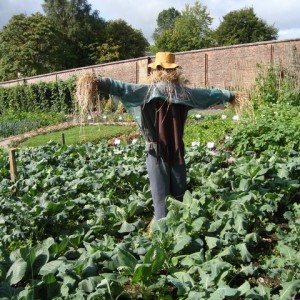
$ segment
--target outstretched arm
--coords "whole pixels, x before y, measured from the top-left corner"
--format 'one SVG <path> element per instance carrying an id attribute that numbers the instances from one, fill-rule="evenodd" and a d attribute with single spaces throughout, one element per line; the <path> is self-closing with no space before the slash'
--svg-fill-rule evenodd
<path id="1" fill-rule="evenodd" d="M 98 89 L 100 93 L 104 93 L 109 94 L 116 97 L 121 100 L 126 109 L 133 107 L 139 106 L 143 104 L 146 98 L 148 91 L 148 85 L 142 84 L 134 84 L 108 78 L 104 77 L 100 77 L 98 80 Z"/>
<path id="2" fill-rule="evenodd" d="M 227 90 L 215 89 L 189 89 L 189 105 L 195 108 L 201 109 L 205 109 L 211 106 L 219 104 L 224 104 L 224 106 L 226 102 L 233 102 L 235 98 L 235 94 L 232 92 Z"/>

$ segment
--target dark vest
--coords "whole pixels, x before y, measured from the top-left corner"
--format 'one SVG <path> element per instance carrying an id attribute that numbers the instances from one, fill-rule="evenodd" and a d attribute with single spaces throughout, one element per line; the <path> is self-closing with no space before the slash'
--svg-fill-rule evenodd
<path id="1" fill-rule="evenodd" d="M 160 157 L 170 165 L 179 164 L 184 164 L 184 144 L 183 140 L 184 126 L 187 117 L 188 107 L 181 104 L 172 104 L 166 101 L 157 98 L 142 106 L 142 124 L 145 135 L 146 141 L 151 142 L 156 144 L 156 154 L 159 159 Z"/>

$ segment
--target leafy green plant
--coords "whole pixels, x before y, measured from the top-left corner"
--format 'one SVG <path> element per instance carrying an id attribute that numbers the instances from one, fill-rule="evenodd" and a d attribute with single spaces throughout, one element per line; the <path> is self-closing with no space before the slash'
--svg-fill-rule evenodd
<path id="1" fill-rule="evenodd" d="M 187 146 L 191 146 L 195 142 L 199 142 L 203 146 L 207 144 L 208 142 L 221 143 L 224 141 L 226 136 L 230 134 L 236 123 L 232 118 L 233 114 L 229 109 L 221 113 L 211 114 L 205 114 L 193 113 L 189 115 L 186 126 L 184 134 L 184 141 Z"/>
<path id="2" fill-rule="evenodd" d="M 262 299 L 290 299 L 299 292 L 298 258 L 300 249 L 299 230 L 299 183 L 300 168 L 299 153 L 284 157 L 272 152 L 262 152 L 259 157 L 243 156 L 230 165 L 226 163 L 226 154 L 211 155 L 205 147 L 187 147 L 186 154 L 189 182 L 189 189 L 181 203 L 169 196 L 167 203 L 169 212 L 166 218 L 154 223 L 151 241 L 145 231 L 152 216 L 152 204 L 142 145 L 113 146 L 109 147 L 104 143 L 63 146 L 51 142 L 44 146 L 17 151 L 18 177 L 15 183 L 9 180 L 7 152 L 0 150 L 1 169 L 0 176 L 0 204 L 2 208 L 0 215 L 0 297 L 39 299 L 46 296 L 52 299 L 66 299 L 74 297 L 78 299 L 136 299 L 140 298 L 149 299 L 246 299 L 253 296 Z"/>
<path id="3" fill-rule="evenodd" d="M 147 232 L 147 227 L 152 218 L 153 212 L 150 189 L 145 165 L 144 148 L 143 144 L 109 146 L 104 142 L 69 145 L 60 145 L 53 142 L 34 148 L 17 150 L 18 177 L 14 183 L 9 180 L 8 152 L 0 150 L 0 247 L 0 299 L 40 299 L 44 297 L 51 299 L 227 299 L 296 299 L 300 292 L 299 258 L 300 248 L 299 228 L 300 164 L 298 126 L 299 128 L 299 107 L 281 103 L 256 106 L 255 118 L 244 113 L 235 121 L 229 113 L 225 119 L 220 114 L 206 115 L 196 119 L 193 114 L 188 117 L 185 135 L 188 189 L 182 202 L 170 197 L 166 199 L 168 211 L 167 217 L 153 223 L 151 240 Z M 216 151 L 210 151 L 205 144 L 210 141 L 216 143 Z M 233 162 L 228 161 L 228 148 L 235 154 Z M 200 141 L 200 145 L 192 145 L 192 141 Z M 230 135 L 232 139 L 226 139 L 225 135 Z"/>
<path id="4" fill-rule="evenodd" d="M 66 114 L 74 112 L 73 92 L 75 87 L 76 78 L 75 77 L 68 80 L 47 83 L 43 82 L 36 84 L 25 85 L 25 84 L 12 87 L 0 87 L 0 112 L 2 116 L 10 112 L 14 113 L 31 112 L 62 112 Z"/>
<path id="5" fill-rule="evenodd" d="M 55 125 L 62 122 L 66 119 L 65 115 L 61 113 L 25 113 L 27 112 L 19 113 L 14 113 L 10 113 L 2 116 L 0 116 L 0 138 L 6 138 L 10 136 L 21 134 L 32 130 L 50 125 Z"/>
<path id="6" fill-rule="evenodd" d="M 299 139 L 300 141 L 299 130 L 294 130 L 300 126 L 300 113 L 299 106 L 292 106 L 285 104 L 273 104 L 275 105 L 262 106 L 256 110 L 256 121 L 251 120 L 245 113 L 241 118 L 239 125 L 231 132 L 232 139 L 227 141 L 225 146 L 234 150 L 235 155 L 239 156 L 252 151 L 258 154 L 265 150 L 278 151 L 285 153 L 293 150 L 297 152 L 300 148 Z"/>
<path id="7" fill-rule="evenodd" d="M 267 106 L 271 104 L 287 104 L 295 106 L 300 106 L 300 96 L 299 89 L 300 85 L 299 78 L 299 74 L 297 70 L 298 58 L 295 51 L 295 54 L 293 58 L 293 62 L 289 68 L 285 68 L 280 65 L 263 66 L 259 65 L 261 71 L 256 80 L 256 84 L 254 89 L 252 92 L 252 101 L 256 107 L 259 107 L 260 105 Z"/>

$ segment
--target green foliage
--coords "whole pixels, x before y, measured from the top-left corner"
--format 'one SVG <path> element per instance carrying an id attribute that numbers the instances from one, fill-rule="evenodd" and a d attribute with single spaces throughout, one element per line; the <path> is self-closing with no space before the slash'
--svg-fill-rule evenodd
<path id="1" fill-rule="evenodd" d="M 226 136 L 229 136 L 232 130 L 236 126 L 236 121 L 232 120 L 233 114 L 229 109 L 221 113 L 223 114 L 218 113 L 214 114 L 206 114 L 192 113 L 188 118 L 184 134 L 184 139 L 185 145 L 190 146 L 194 143 L 199 142 L 201 146 L 205 146 L 209 142 L 214 142 L 216 145 L 224 142 Z M 202 116 L 197 120 L 196 116 Z"/>
<path id="2" fill-rule="evenodd" d="M 11 87 L 0 87 L 0 113 L 1 115 L 13 113 L 30 112 L 53 112 L 70 113 L 74 111 L 73 93 L 75 86 L 75 78 L 72 78 L 66 81 L 60 81 L 47 83 L 43 82 L 36 84 L 32 84 L 28 85 L 24 84 Z"/>
<path id="3" fill-rule="evenodd" d="M 159 36 L 165 31 L 174 29 L 175 25 L 175 21 L 178 16 L 180 16 L 180 12 L 173 7 L 168 9 L 167 9 L 160 12 L 157 18 L 156 23 L 157 21 L 157 26 L 154 31 L 153 36 L 154 41 L 156 41 Z"/>
<path id="4" fill-rule="evenodd" d="M 226 147 L 233 149 L 236 156 L 244 155 L 248 151 L 254 151 L 257 155 L 266 150 L 279 151 L 285 153 L 291 151 L 300 151 L 300 132 L 294 128 L 299 128 L 300 124 L 300 111 L 299 106 L 292 106 L 288 104 L 271 104 L 267 106 L 262 106 L 256 110 L 255 114 L 256 118 L 253 120 L 245 114 L 242 116 L 240 124 L 232 131 L 232 139 L 226 143 Z"/>
<path id="5" fill-rule="evenodd" d="M 233 45 L 266 41 L 273 40 L 277 39 L 278 35 L 278 29 L 271 25 L 269 25 L 263 20 L 258 18 L 254 12 L 253 7 L 251 7 L 229 12 L 229 13 L 223 17 L 223 20 L 215 31 L 214 34 L 216 40 L 219 46 Z"/>
<path id="6" fill-rule="evenodd" d="M 108 21 L 106 28 L 106 42 L 98 47 L 99 53 L 97 62 L 100 63 L 126 59 L 144 56 L 145 50 L 149 45 L 146 39 L 143 35 L 141 31 L 134 29 L 123 20 L 119 19 L 119 20 Z"/>
<path id="7" fill-rule="evenodd" d="M 296 67 L 299 58 L 295 54 L 290 68 L 279 67 L 275 65 L 267 68 L 261 66 L 261 71 L 256 80 L 256 84 L 251 94 L 251 109 L 244 111 L 241 116 L 238 126 L 235 127 L 232 133 L 232 139 L 227 142 L 224 147 L 231 148 L 237 156 L 243 155 L 249 151 L 258 155 L 262 152 L 268 150 L 282 152 L 282 155 L 291 151 L 299 151 L 300 147 L 299 141 L 300 139 L 299 131 L 294 129 L 300 126 L 300 103 L 299 76 Z"/>
<path id="8" fill-rule="evenodd" d="M 15 135 L 21 134 L 32 130 L 50 125 L 54 125 L 63 122 L 65 118 L 64 114 L 60 113 L 16 113 L 12 114 L 4 115 L 0 116 L 0 138 L 4 138 Z"/>
<path id="9" fill-rule="evenodd" d="M 294 49 L 294 53 L 292 59 L 291 65 L 288 69 L 281 66 L 276 65 L 267 67 L 259 65 L 260 72 L 256 79 L 255 89 L 252 91 L 252 95 L 251 99 L 255 107 L 279 103 L 280 104 L 284 103 L 289 105 L 298 106 L 300 105 L 300 82 L 299 73 L 297 69 L 297 65 L 299 62 L 299 58 L 297 54 L 297 49 Z"/>
<path id="10" fill-rule="evenodd" d="M 14 79 L 18 77 L 27 77 L 50 72 L 56 70 L 60 70 L 64 68 L 63 59 L 67 59 L 61 55 L 67 47 L 61 40 L 61 36 L 49 19 L 39 13 L 37 13 L 28 17 L 23 14 L 17 15 L 12 17 L 7 25 L 2 30 L 0 33 L 0 81 Z"/>
<path id="11" fill-rule="evenodd" d="M 104 43 L 99 46 L 97 46 L 97 52 L 95 55 L 95 59 L 96 59 L 98 63 L 104 63 L 112 61 L 116 61 L 120 60 L 120 46 L 116 44 L 114 40 L 110 39 Z"/>
<path id="12" fill-rule="evenodd" d="M 73 126 L 70 128 L 50 132 L 45 134 L 34 136 L 24 141 L 20 141 L 21 143 L 20 147 L 35 147 L 46 144 L 50 141 L 53 141 L 57 143 L 62 143 L 62 132 L 64 135 L 66 145 L 91 142 L 98 142 L 102 140 L 107 140 L 112 139 L 116 137 L 120 140 L 122 144 L 131 143 L 131 141 L 128 135 L 133 132 L 134 132 L 135 128 L 131 126 L 109 125 L 105 125 L 95 125 Z"/>
<path id="13" fill-rule="evenodd" d="M 147 41 L 141 31 L 135 29 L 122 20 L 106 21 L 100 17 L 98 11 L 92 11 L 91 6 L 86 0 L 45 0 L 43 6 L 45 16 L 38 13 L 27 16 L 23 14 L 13 16 L 0 32 L 0 80 L 4 81 L 23 77 L 27 77 L 62 70 L 106 62 L 143 56 L 148 45 Z"/>
<path id="14" fill-rule="evenodd" d="M 207 7 L 203 5 L 196 1 L 193 6 L 186 4 L 185 8 L 175 19 L 175 23 L 174 28 L 169 28 L 165 30 L 157 37 L 155 41 L 155 45 L 152 47 L 152 51 L 169 51 L 176 52 L 207 48 L 213 45 L 213 41 L 211 36 L 212 30 L 211 32 L 210 26 L 212 22 L 212 19 L 207 11 Z"/>
<path id="15" fill-rule="evenodd" d="M 91 4 L 89 4 L 87 0 L 78 0 L 74 1 L 66 0 L 45 0 L 42 6 L 47 17 L 62 35 L 62 40 L 67 46 L 63 53 L 67 56 L 66 62 L 67 64 L 66 69 L 71 68 L 90 65 L 96 63 L 95 57 L 96 53 L 95 44 L 98 45 L 104 42 L 106 38 L 104 33 L 106 25 L 104 19 L 100 18 L 98 11 L 92 11 Z"/>
<path id="16" fill-rule="evenodd" d="M 144 160 L 143 145 L 108 147 L 104 143 L 67 146 L 61 146 L 52 142 L 45 146 L 17 151 L 18 179 L 14 184 L 8 180 L 8 154 L 0 150 L 0 190 L 0 202 L 2 209 L 0 215 L 0 297 L 40 299 L 44 297 L 51 299 L 118 299 L 226 299 L 292 299 L 300 290 L 299 266 L 299 217 L 300 210 L 297 201 L 300 185 L 299 153 L 281 158 L 277 155 L 266 152 L 258 158 L 247 156 L 237 159 L 233 165 L 223 164 L 226 158 L 223 154 L 212 156 L 203 148 L 188 147 L 186 154 L 190 191 L 186 193 L 182 203 L 170 197 L 166 200 L 169 212 L 166 218 L 154 223 L 152 239 L 148 239 L 144 231 L 152 215 L 150 190 Z"/>
<path id="17" fill-rule="evenodd" d="M 144 145 L 139 144 L 108 147 L 106 143 L 61 146 L 52 142 L 40 147 L 16 151 L 18 175 L 15 182 L 10 181 L 8 153 L 0 149 L 0 298 L 10 299 L 134 299 L 299 299 L 300 287 L 299 263 L 300 243 L 299 227 L 300 211 L 300 166 L 299 131 L 300 115 L 297 97 L 293 98 L 293 105 L 288 104 L 288 100 L 272 101 L 274 96 L 263 98 L 275 88 L 271 85 L 261 93 L 262 102 L 256 101 L 254 106 L 255 110 L 241 115 L 239 121 L 234 121 L 228 112 L 226 120 L 218 114 L 195 119 L 195 115 L 189 116 L 185 133 L 188 188 L 181 203 L 170 196 L 166 200 L 168 211 L 167 217 L 153 223 L 152 238 L 148 238 L 147 227 L 153 215 L 152 201 L 145 163 Z M 225 134 L 230 134 L 233 138 L 218 146 L 219 151 L 208 152 L 204 144 L 208 141 L 222 142 Z M 228 154 L 219 150 L 229 148 L 236 154 L 233 163 L 229 163 Z M 189 146 L 193 140 L 202 142 L 200 146 Z M 14 90 L 14 95 L 21 95 L 23 90 Z"/>

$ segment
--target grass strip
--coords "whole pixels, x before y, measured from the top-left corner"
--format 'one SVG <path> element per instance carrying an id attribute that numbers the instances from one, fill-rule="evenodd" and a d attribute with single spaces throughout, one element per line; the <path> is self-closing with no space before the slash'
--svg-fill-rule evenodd
<path id="1" fill-rule="evenodd" d="M 52 132 L 32 137 L 20 144 L 21 147 L 35 147 L 46 144 L 50 141 L 53 141 L 57 143 L 62 143 L 62 134 L 64 134 L 65 140 L 66 145 L 76 144 L 88 142 L 96 142 L 102 140 L 106 140 L 135 132 L 137 127 L 126 125 L 87 125 L 85 126 L 77 126 L 67 129 Z"/>

